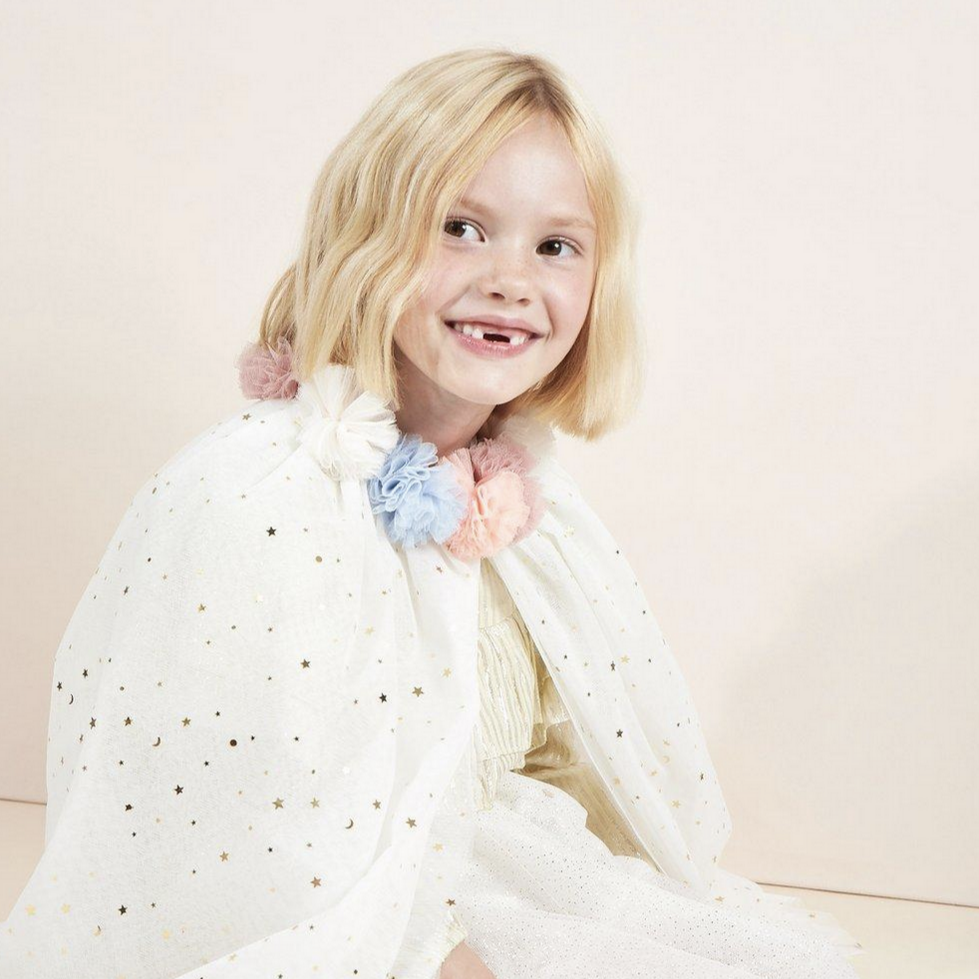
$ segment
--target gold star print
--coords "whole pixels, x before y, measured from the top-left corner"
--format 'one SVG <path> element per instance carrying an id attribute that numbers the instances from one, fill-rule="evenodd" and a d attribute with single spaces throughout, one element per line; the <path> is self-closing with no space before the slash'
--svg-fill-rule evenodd
<path id="1" fill-rule="evenodd" d="M 408 826 L 412 828 L 416 827 L 416 822 L 413 818 L 409 817 L 406 821 Z"/>
<path id="2" fill-rule="evenodd" d="M 376 810 L 381 808 L 381 804 L 380 800 L 373 800 L 373 806 Z"/>
<path id="3" fill-rule="evenodd" d="M 190 725 L 191 721 L 189 718 L 185 717 L 182 721 L 182 725 L 185 727 Z"/>
<path id="4" fill-rule="evenodd" d="M 91 718 L 89 724 L 90 724 L 90 728 L 94 728 L 96 725 L 96 720 L 95 718 Z"/>
<path id="5" fill-rule="evenodd" d="M 274 536 L 276 532 L 276 528 L 270 526 L 267 530 L 266 533 L 267 531 L 268 536 Z"/>
<path id="6" fill-rule="evenodd" d="M 120 906 L 119 911 L 119 912 L 122 916 L 124 914 L 128 911 L 127 910 L 126 906 Z"/>
<path id="7" fill-rule="evenodd" d="M 243 420 L 249 420 L 251 416 L 250 413 L 246 413 L 242 415 Z"/>
<path id="8" fill-rule="evenodd" d="M 313 798 L 310 804 L 312 808 L 318 808 L 319 806 L 319 801 L 317 798 Z"/>
<path id="9" fill-rule="evenodd" d="M 183 790 L 183 787 L 179 785 L 178 784 L 175 788 L 175 793 L 178 794 L 182 794 Z"/>
<path id="10" fill-rule="evenodd" d="M 62 905 L 60 909 L 62 913 L 68 913 L 70 910 L 70 905 L 66 903 Z"/>
<path id="11" fill-rule="evenodd" d="M 222 862 L 227 862 L 229 855 L 226 851 L 224 851 L 220 854 L 220 858 Z"/>
<path id="12" fill-rule="evenodd" d="M 283 808 L 284 802 L 281 798 L 276 798 L 273 803 L 275 809 L 279 809 Z"/>
<path id="13" fill-rule="evenodd" d="M 423 688 L 415 686 L 412 691 L 415 696 L 421 696 L 423 693 Z"/>
<path id="14" fill-rule="evenodd" d="M 202 612 L 205 611 L 206 607 L 204 604 L 199 604 L 198 608 L 198 612 Z"/>
<path id="15" fill-rule="evenodd" d="M 723 897 L 725 896 L 719 896 L 715 897 L 715 900 L 719 902 L 723 902 L 725 898 Z"/>
<path id="16" fill-rule="evenodd" d="M 310 664 L 310 661 L 304 659 L 301 663 L 302 668 L 309 668 Z"/>
<path id="17" fill-rule="evenodd" d="M 620 657 L 620 662 L 624 663 L 628 663 L 630 661 L 630 657 L 627 655 L 622 655 L 624 656 Z"/>
<path id="18" fill-rule="evenodd" d="M 452 674 L 451 673 L 451 668 L 447 668 L 445 669 L 444 669 L 442 674 L 445 678 Z"/>
<path id="19" fill-rule="evenodd" d="M 446 903 L 448 906 L 452 906 L 456 903 L 454 899 L 448 898 L 450 899 L 447 899 Z"/>
<path id="20" fill-rule="evenodd" d="M 33 916 L 36 914 L 36 907 L 33 905 L 27 905 L 25 909 L 28 916 Z"/>
<path id="21" fill-rule="evenodd" d="M 681 806 L 680 800 L 674 799 L 671 803 L 672 807 L 677 808 Z"/>
<path id="22" fill-rule="evenodd" d="M 321 881 L 319 877 L 314 877 L 311 882 L 313 887 L 321 887 Z"/>
<path id="23" fill-rule="evenodd" d="M 133 723 L 131 717 L 126 717 L 124 720 L 124 724 L 125 726 L 129 726 Z"/>
<path id="24" fill-rule="evenodd" d="M 441 852 L 445 846 L 441 843 L 436 843 L 433 845 L 433 849 L 438 852 Z"/>

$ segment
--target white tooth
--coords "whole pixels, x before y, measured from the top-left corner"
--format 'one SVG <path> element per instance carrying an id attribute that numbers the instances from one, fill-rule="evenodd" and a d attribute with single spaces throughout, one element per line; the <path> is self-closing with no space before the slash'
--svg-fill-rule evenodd
<path id="1" fill-rule="evenodd" d="M 527 335 L 516 335 L 510 337 L 509 340 L 510 345 L 521 345 L 527 341 Z"/>
<path id="2" fill-rule="evenodd" d="M 465 335 L 478 339 L 483 339 L 483 332 L 482 328 L 465 323 L 463 326 L 463 331 Z"/>

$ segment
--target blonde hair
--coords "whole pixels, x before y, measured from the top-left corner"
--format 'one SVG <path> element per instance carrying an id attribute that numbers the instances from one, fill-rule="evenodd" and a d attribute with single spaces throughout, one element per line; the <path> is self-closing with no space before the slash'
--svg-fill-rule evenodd
<path id="1" fill-rule="evenodd" d="M 390 83 L 328 157 L 312 189 L 299 255 L 274 286 L 263 311 L 259 341 L 274 350 L 282 337 L 292 345 L 294 372 L 301 382 L 329 362 L 354 367 L 359 383 L 401 408 L 392 338 L 401 315 L 421 293 L 450 208 L 498 145 L 520 125 L 543 113 L 560 124 L 581 167 L 597 225 L 596 277 L 589 310 L 579 336 L 561 363 L 534 386 L 492 412 L 494 420 L 525 409 L 570 435 L 591 441 L 630 418 L 641 393 L 645 347 L 638 323 L 633 264 L 638 217 L 633 195 L 610 150 L 604 130 L 587 103 L 555 65 L 539 55 L 520 54 L 501 47 L 456 50 L 415 65 Z"/>

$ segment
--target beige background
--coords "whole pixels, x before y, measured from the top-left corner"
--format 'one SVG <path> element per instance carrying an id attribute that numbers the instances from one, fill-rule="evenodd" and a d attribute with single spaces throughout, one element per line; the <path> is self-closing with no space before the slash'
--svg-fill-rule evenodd
<path id="1" fill-rule="evenodd" d="M 979 905 L 979 852 L 970 833 L 979 822 L 976 587 L 979 562 L 977 415 L 978 9 L 970 2 L 683 3 L 498 4 L 156 3 L 15 4 L 0 6 L 0 86 L 5 150 L 0 160 L 2 332 L 8 364 L 0 398 L 4 514 L 0 798 L 43 802 L 46 725 L 54 649 L 115 527 L 140 483 L 191 437 L 241 404 L 232 360 L 255 331 L 262 302 L 295 249 L 311 181 L 330 148 L 391 76 L 421 59 L 461 45 L 498 43 L 548 54 L 575 77 L 603 115 L 644 204 L 641 283 L 652 365 L 642 413 L 627 429 L 594 446 L 562 441 L 561 455 L 624 548 L 692 687 L 736 827 L 724 865 L 762 882 Z"/>

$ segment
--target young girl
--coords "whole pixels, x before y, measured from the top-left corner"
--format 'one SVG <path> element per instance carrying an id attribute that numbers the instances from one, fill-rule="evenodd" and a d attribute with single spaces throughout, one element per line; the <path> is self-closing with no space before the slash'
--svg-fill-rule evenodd
<path id="1" fill-rule="evenodd" d="M 393 81 L 328 159 L 313 191 L 300 255 L 273 290 L 258 339 L 238 361 L 249 406 L 200 433 L 138 490 L 57 649 L 50 721 L 46 849 L 0 936 L 0 972 L 6 977 L 173 979 L 268 976 L 376 979 L 528 979 L 545 976 L 664 979 L 848 979 L 857 944 L 834 920 L 723 871 L 717 863 L 732 826 L 688 690 L 623 553 L 555 457 L 554 429 L 592 441 L 629 417 L 639 391 L 642 342 L 632 297 L 634 208 L 598 123 L 567 79 L 543 58 L 483 49 L 458 51 L 420 64 Z"/>

